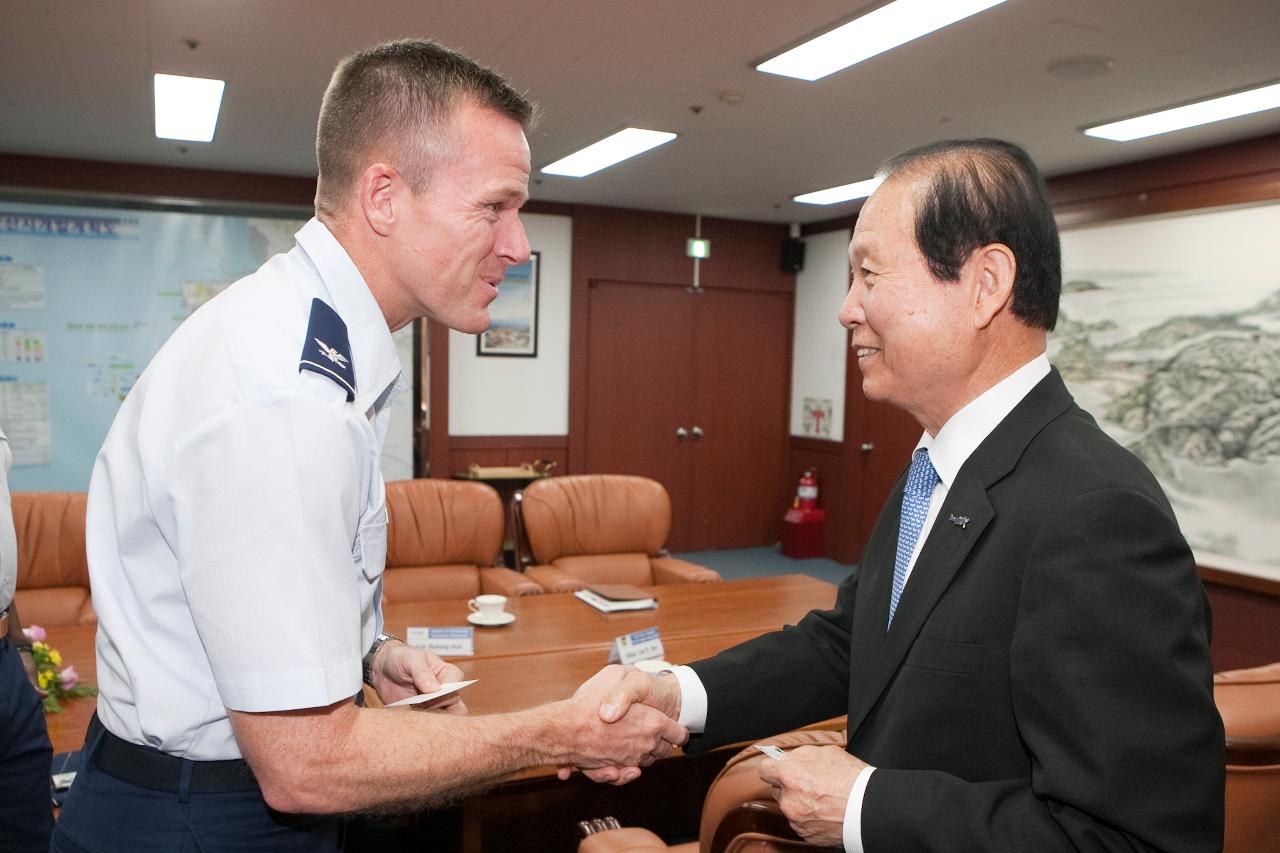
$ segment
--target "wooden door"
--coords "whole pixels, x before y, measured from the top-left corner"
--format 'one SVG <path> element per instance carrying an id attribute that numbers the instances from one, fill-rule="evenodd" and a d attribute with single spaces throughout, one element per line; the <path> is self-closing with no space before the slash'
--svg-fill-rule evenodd
<path id="1" fill-rule="evenodd" d="M 857 486 L 853 489 L 854 503 L 854 537 L 846 559 L 858 560 L 892 487 L 910 461 L 911 454 L 922 433 L 922 429 L 912 416 L 897 407 L 869 400 L 863 394 L 861 388 L 861 374 L 856 365 L 856 359 L 851 356 L 848 363 L 846 422 L 846 440 L 857 450 L 852 471 Z"/>
<path id="2" fill-rule="evenodd" d="M 703 434 L 692 439 L 693 492 L 690 548 L 695 549 L 764 546 L 776 542 L 786 504 L 784 482 L 790 387 L 790 361 L 794 303 L 790 293 L 709 288 L 693 297 L 694 331 L 693 423 Z"/>
<path id="3" fill-rule="evenodd" d="M 667 546 L 673 549 L 687 548 L 691 497 L 690 440 L 677 436 L 677 429 L 689 429 L 692 406 L 693 311 L 692 298 L 683 286 L 643 283 L 593 280 L 589 286 L 588 357 L 585 432 L 587 473 L 617 473 L 647 476 L 665 485 L 672 501 L 672 527 Z"/>

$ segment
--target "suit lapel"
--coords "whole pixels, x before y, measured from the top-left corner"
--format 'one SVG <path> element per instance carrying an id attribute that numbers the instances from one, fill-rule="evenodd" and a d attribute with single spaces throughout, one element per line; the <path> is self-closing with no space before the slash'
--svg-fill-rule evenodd
<path id="1" fill-rule="evenodd" d="M 885 632 L 903 488 L 905 476 L 899 480 L 878 522 L 859 569 L 861 581 L 870 584 L 865 598 L 860 594 L 853 625 L 848 729 L 852 737 L 902 664 L 926 621 L 996 514 L 987 496 L 989 488 L 1009 473 L 1036 434 L 1073 404 L 1056 368 L 1027 395 L 970 456 L 958 474 L 930 530 L 896 610 L 892 626 Z"/>

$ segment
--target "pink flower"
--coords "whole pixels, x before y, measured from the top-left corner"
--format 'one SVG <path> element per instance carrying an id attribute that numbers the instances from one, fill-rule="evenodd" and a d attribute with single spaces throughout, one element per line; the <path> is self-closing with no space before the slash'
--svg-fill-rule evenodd
<path id="1" fill-rule="evenodd" d="M 24 635 L 33 642 L 44 642 L 47 638 L 47 633 L 45 629 L 39 625 L 33 624 L 23 630 Z"/>
<path id="2" fill-rule="evenodd" d="M 73 688 L 78 684 L 79 676 L 73 665 L 69 665 L 60 672 L 59 677 L 62 690 L 69 690 Z"/>

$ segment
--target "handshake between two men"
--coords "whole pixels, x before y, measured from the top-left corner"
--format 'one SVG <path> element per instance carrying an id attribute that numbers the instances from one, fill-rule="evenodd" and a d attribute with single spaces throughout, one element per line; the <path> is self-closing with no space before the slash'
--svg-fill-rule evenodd
<path id="1" fill-rule="evenodd" d="M 644 769 L 686 743 L 690 732 L 677 722 L 681 716 L 682 694 L 677 678 L 664 674 L 655 676 L 628 666 L 610 665 L 582 684 L 569 699 L 509 714 L 463 718 L 453 721 L 454 725 L 486 727 L 488 736 L 514 722 L 523 729 L 509 741 L 480 739 L 503 751 L 517 763 L 503 773 L 539 764 L 557 764 L 560 779 L 568 779 L 575 768 L 595 782 L 624 785 L 638 778 Z M 760 766 L 761 779 L 769 785 L 785 816 L 800 835 L 818 845 L 840 845 L 846 803 L 855 779 L 865 764 L 838 746 L 803 746 L 788 753 L 786 760 L 764 759 Z M 422 667 L 430 659 L 430 671 L 396 671 L 395 684 L 375 681 L 375 687 L 386 702 L 462 678 L 462 670 L 422 651 L 398 645 L 391 654 Z M 455 694 L 437 709 L 457 715 L 468 714 L 462 700 Z M 453 796 L 477 789 L 464 783 L 453 789 Z M 472 753 L 477 768 L 484 763 L 480 749 Z M 437 716 L 414 714 L 414 718 Z"/>
<path id="2" fill-rule="evenodd" d="M 566 780 L 576 768 L 594 781 L 622 785 L 639 778 L 642 770 L 687 741 L 688 731 L 677 722 L 680 710 L 680 693 L 673 679 L 658 680 L 629 666 L 609 665 L 581 685 L 568 699 L 514 713 L 467 718 L 469 723 L 498 725 L 508 719 L 523 720 L 528 726 L 523 736 L 507 742 L 520 768 L 544 763 L 559 765 L 559 777 Z M 462 670 L 431 654 L 394 642 L 375 662 L 372 686 L 386 704 L 420 693 L 432 692 L 444 683 L 464 679 Z M 469 713 L 459 693 L 445 697 L 429 709 L 463 717 Z"/>
<path id="3" fill-rule="evenodd" d="M 790 751 L 784 761 L 769 752 L 759 766 L 760 778 L 769 786 L 785 817 L 800 836 L 817 846 L 840 846 L 844 843 L 843 827 L 847 803 L 856 778 L 866 764 L 840 747 L 806 745 Z M 630 667 L 608 666 L 578 689 L 575 695 L 593 697 L 604 689 L 604 699 L 599 708 L 600 720 L 612 726 L 629 724 L 634 716 L 644 720 L 654 710 L 676 722 L 681 716 L 682 694 L 676 677 L 653 676 Z M 609 764 L 593 767 L 578 765 L 583 774 L 594 781 L 621 785 L 637 779 L 642 768 L 670 752 L 667 743 L 659 744 L 660 754 L 650 754 L 636 766 Z M 568 766 L 560 766 L 559 777 L 567 780 L 573 769 Z M 683 738 L 678 745 L 683 745 L 689 732 L 678 726 Z"/>
<path id="4" fill-rule="evenodd" d="M 640 777 L 642 770 L 686 743 L 690 732 L 679 723 L 682 698 L 677 678 L 666 675 L 654 677 L 628 666 L 606 666 L 566 699 L 508 713 L 471 716 L 459 693 L 451 694 L 427 713 L 395 712 L 360 707 L 350 699 L 324 707 L 269 713 L 229 712 L 236 739 L 270 808 L 286 813 L 406 812 L 446 804 L 495 784 L 508 775 L 533 766 L 553 765 L 566 780 L 576 767 L 592 780 L 621 785 Z M 810 839 L 837 838 L 845 800 L 862 763 L 836 747 L 795 749 L 782 761 L 764 760 L 760 771 L 798 832 Z M 385 704 L 438 690 L 443 683 L 464 680 L 463 670 L 422 649 L 394 641 L 383 644 L 370 663 L 371 686 Z"/>

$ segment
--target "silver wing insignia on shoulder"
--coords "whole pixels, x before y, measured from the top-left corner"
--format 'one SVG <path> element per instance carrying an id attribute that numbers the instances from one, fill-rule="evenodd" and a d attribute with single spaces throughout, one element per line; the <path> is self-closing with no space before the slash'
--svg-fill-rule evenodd
<path id="1" fill-rule="evenodd" d="M 338 352 L 336 348 L 330 346 L 325 342 L 317 338 L 313 338 L 319 346 L 323 354 L 332 362 L 340 366 L 345 366 L 348 360 L 346 356 Z"/>

